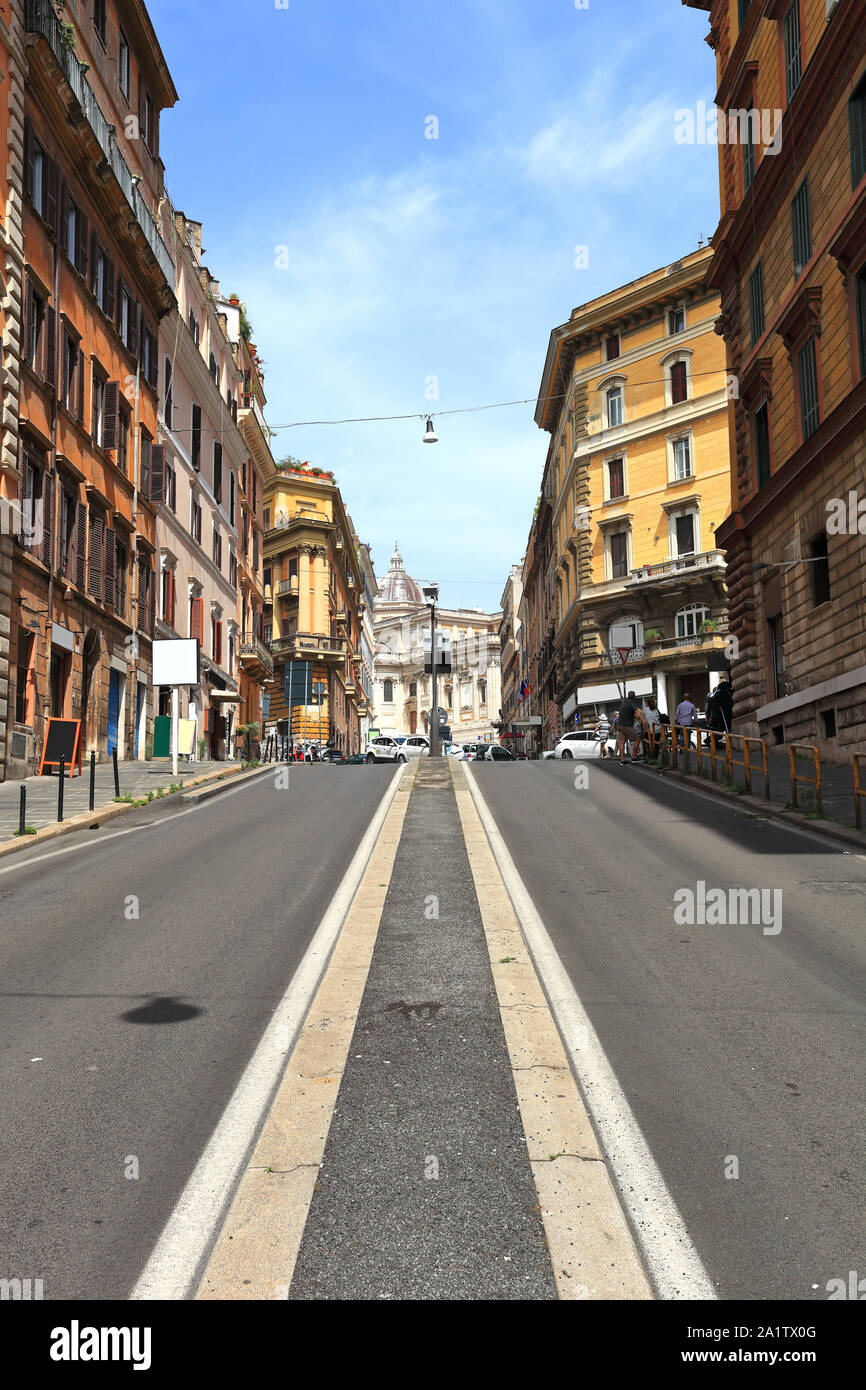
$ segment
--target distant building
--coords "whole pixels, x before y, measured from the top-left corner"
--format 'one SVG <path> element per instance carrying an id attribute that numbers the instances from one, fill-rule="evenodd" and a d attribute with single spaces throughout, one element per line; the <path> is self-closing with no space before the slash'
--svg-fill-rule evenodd
<path id="1" fill-rule="evenodd" d="M 405 570 L 399 549 L 395 547 L 388 572 L 382 579 L 374 606 L 376 727 L 383 733 L 411 733 L 428 730 L 432 693 L 430 676 L 424 673 L 424 638 L 430 629 L 430 612 L 420 586 Z M 450 609 L 436 606 L 437 627 L 451 636 L 452 672 L 438 679 L 438 707 L 444 710 L 455 742 L 492 741 L 501 701 L 499 628 L 502 615 L 477 609 Z"/>
<path id="2" fill-rule="evenodd" d="M 501 675 L 501 707 L 499 713 L 499 731 L 501 740 L 516 752 L 522 751 L 526 740 L 524 731 L 515 727 L 514 721 L 522 717 L 520 691 L 522 683 L 520 606 L 523 595 L 522 562 L 512 567 L 501 598 L 502 617 L 500 625 Z"/>

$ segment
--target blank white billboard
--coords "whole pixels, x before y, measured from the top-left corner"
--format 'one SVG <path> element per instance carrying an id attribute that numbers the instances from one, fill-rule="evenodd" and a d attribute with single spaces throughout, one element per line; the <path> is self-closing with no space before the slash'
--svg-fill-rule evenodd
<path id="1" fill-rule="evenodd" d="M 152 685 L 157 686 L 193 686 L 199 684 L 199 652 L 200 644 L 198 639 L 155 639 L 152 644 L 153 662 Z"/>

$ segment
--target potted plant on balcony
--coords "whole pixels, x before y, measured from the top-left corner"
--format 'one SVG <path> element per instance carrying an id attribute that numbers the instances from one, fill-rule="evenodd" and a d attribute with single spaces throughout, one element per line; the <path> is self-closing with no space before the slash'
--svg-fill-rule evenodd
<path id="1" fill-rule="evenodd" d="M 700 634 L 712 635 L 718 632 L 718 622 L 713 619 L 705 619 L 700 625 L 698 630 Z"/>
<path id="2" fill-rule="evenodd" d="M 645 630 L 644 639 L 646 645 L 653 645 L 663 640 L 663 635 L 662 631 L 656 628 L 650 628 Z"/>

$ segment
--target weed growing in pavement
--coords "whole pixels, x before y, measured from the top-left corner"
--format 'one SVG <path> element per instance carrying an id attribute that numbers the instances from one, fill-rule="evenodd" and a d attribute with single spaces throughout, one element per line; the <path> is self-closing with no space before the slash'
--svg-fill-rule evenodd
<path id="1" fill-rule="evenodd" d="M 35 827 L 29 826 L 25 826 L 24 835 L 35 835 L 37 832 Z M 21 834 L 20 830 L 16 830 L 14 833 L 14 838 Z"/>
<path id="2" fill-rule="evenodd" d="M 506 957 L 500 959 L 500 963 L 511 963 L 517 958 L 511 957 Z"/>

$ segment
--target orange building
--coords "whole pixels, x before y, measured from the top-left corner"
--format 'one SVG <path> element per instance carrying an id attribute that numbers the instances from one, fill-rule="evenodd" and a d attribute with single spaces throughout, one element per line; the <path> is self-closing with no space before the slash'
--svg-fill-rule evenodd
<path id="1" fill-rule="evenodd" d="M 162 188 L 158 115 L 178 97 L 144 5 L 134 0 L 99 5 L 66 3 L 62 23 L 48 0 L 30 0 L 23 6 L 26 77 L 22 137 L 24 259 L 17 476 L 4 469 L 2 492 L 20 506 L 12 573 L 6 776 L 24 776 L 33 770 L 49 715 L 81 719 L 84 751 L 144 758 L 152 719 L 150 644 L 155 614 L 155 507 L 162 482 L 163 452 L 157 441 L 158 325 L 175 300 L 173 263 L 155 222 Z"/>
<path id="2" fill-rule="evenodd" d="M 866 5 L 853 0 L 684 0 L 709 14 L 709 44 L 716 54 L 719 122 L 727 137 L 719 150 L 722 212 L 708 281 L 719 291 L 729 371 L 738 381 L 731 452 L 731 513 L 716 535 L 726 552 L 732 634 L 738 645 L 733 671 L 735 727 L 779 742 L 815 743 L 829 758 L 849 756 L 866 741 L 866 568 L 863 561 L 866 508 Z"/>

